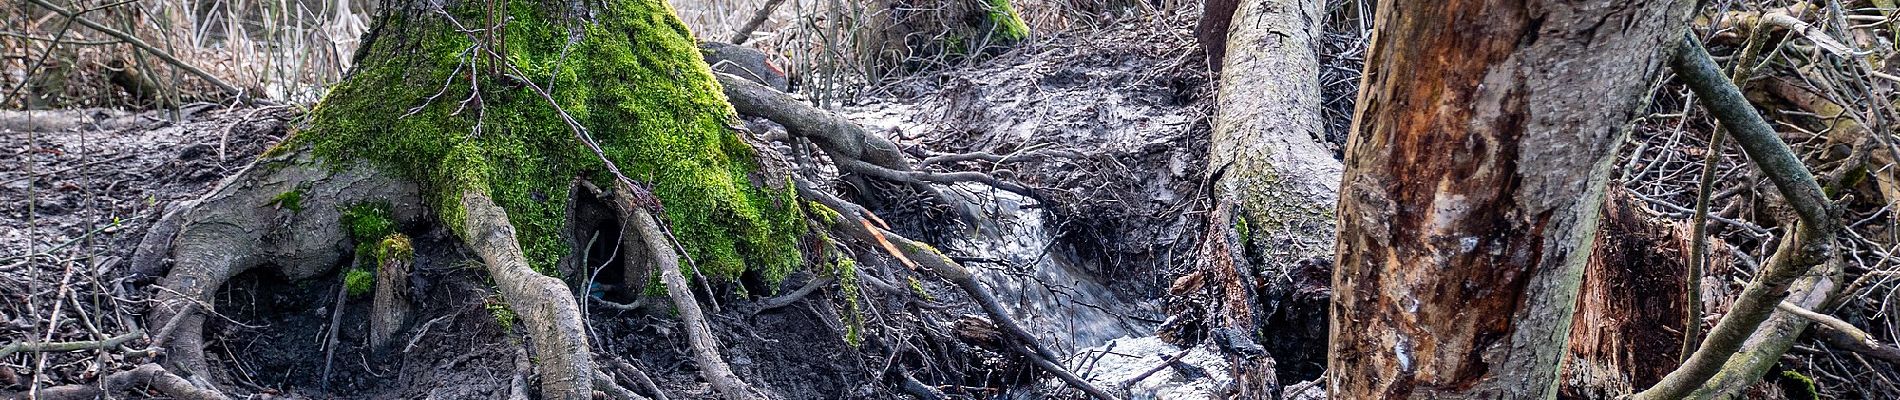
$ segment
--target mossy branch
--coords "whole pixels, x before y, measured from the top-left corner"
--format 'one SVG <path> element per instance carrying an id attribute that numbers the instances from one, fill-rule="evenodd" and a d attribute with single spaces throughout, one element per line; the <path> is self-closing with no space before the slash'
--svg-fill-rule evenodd
<path id="1" fill-rule="evenodd" d="M 1670 61 L 1671 67 L 1697 95 L 1706 109 L 1727 129 L 1755 165 L 1760 168 L 1795 210 L 1799 219 L 1793 234 L 1786 237 L 1738 297 L 1732 307 L 1685 362 L 1654 386 L 1633 396 L 1642 400 L 1683 399 L 1716 375 L 1788 295 L 1793 282 L 1830 255 L 1834 228 L 1830 212 L 1831 206 L 1815 178 L 1743 96 L 1738 87 L 1726 77 L 1696 37 L 1687 36 Z"/>

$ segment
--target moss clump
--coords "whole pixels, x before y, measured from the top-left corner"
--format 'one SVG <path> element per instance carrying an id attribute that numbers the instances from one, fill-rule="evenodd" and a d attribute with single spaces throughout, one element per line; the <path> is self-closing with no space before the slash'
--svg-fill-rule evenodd
<path id="1" fill-rule="evenodd" d="M 1779 385 L 1782 389 L 1786 398 L 1792 400 L 1820 400 L 1817 387 L 1812 379 L 1798 372 L 1791 370 L 1782 370 L 1779 374 Z"/>
<path id="2" fill-rule="evenodd" d="M 304 189 L 302 187 L 281 193 L 271 199 L 269 204 L 274 207 L 291 210 L 293 212 L 299 212 L 303 210 L 303 206 L 302 201 L 304 193 Z"/>
<path id="3" fill-rule="evenodd" d="M 341 224 L 352 240 L 360 246 L 368 246 L 394 233 L 394 222 L 390 215 L 390 205 L 385 202 L 366 202 L 349 205 L 343 208 L 340 214 Z"/>
<path id="4" fill-rule="evenodd" d="M 699 55 L 692 36 L 664 0 L 609 0 L 589 3 L 591 20 L 557 17 L 570 12 L 564 6 L 531 0 L 508 0 L 499 12 L 506 12 L 505 42 L 495 47 L 505 54 L 506 65 L 499 64 L 433 12 L 391 12 L 365 54 L 406 54 L 402 57 L 367 57 L 354 73 L 326 96 L 293 140 L 309 143 L 321 158 L 338 162 L 364 160 L 424 184 L 431 193 L 432 206 L 452 229 L 462 232 L 461 194 L 468 190 L 486 193 L 504 208 L 533 267 L 547 274 L 570 249 L 559 234 L 565 222 L 568 188 L 576 177 L 609 183 L 604 163 L 574 137 L 561 112 L 583 126 L 611 160 L 631 178 L 650 185 L 664 207 L 666 220 L 703 274 L 730 279 L 754 268 L 776 281 L 801 263 L 795 243 L 804 229 L 787 182 L 754 182 L 757 154 L 730 127 L 734 113 Z M 461 21 L 481 21 L 487 12 L 476 2 L 463 2 L 447 11 Z M 540 96 L 527 82 L 548 92 L 559 109 Z M 470 71 L 482 79 L 478 91 L 467 84 Z"/>
<path id="5" fill-rule="evenodd" d="M 856 271 L 857 263 L 851 258 L 834 252 L 832 265 L 831 272 L 840 285 L 845 302 L 842 319 L 846 330 L 844 337 L 847 343 L 854 347 L 862 344 L 862 324 L 860 302 L 861 295 Z"/>
<path id="6" fill-rule="evenodd" d="M 925 289 L 921 281 L 914 276 L 909 276 L 908 279 L 910 289 L 916 294 L 926 300 L 935 301 L 934 297 L 929 294 Z"/>
<path id="7" fill-rule="evenodd" d="M 378 265 L 384 265 L 397 259 L 408 263 L 413 257 L 414 252 L 412 244 L 407 236 L 399 233 L 394 233 L 388 235 L 377 244 L 374 255 Z"/>
<path id="8" fill-rule="evenodd" d="M 998 42 L 1011 43 L 1027 39 L 1030 34 L 1026 24 L 1016 12 L 1008 0 L 988 0 L 987 20 L 991 33 Z"/>
<path id="9" fill-rule="evenodd" d="M 518 317 L 515 312 L 503 302 L 499 301 L 489 301 L 483 306 L 489 311 L 491 315 L 502 328 L 503 332 L 512 332 Z"/>
<path id="10" fill-rule="evenodd" d="M 375 281 L 375 276 L 374 272 L 366 268 L 354 268 L 346 271 L 344 277 L 344 282 L 346 290 L 349 296 L 358 297 L 368 294 L 372 291 Z"/>

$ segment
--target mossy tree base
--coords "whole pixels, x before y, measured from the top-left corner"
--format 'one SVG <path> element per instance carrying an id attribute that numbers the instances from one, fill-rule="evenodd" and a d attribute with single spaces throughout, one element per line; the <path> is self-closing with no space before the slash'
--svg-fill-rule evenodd
<path id="1" fill-rule="evenodd" d="M 796 190 L 781 157 L 737 132 L 726 93 L 818 146 L 843 170 L 917 188 L 954 207 L 964 204 L 930 185 L 974 181 L 1035 197 L 1030 189 L 977 172 L 922 172 L 890 141 L 796 101 L 772 102 L 770 89 L 717 81 L 694 47 L 693 38 L 663 0 L 614 0 L 570 3 L 506 0 L 496 2 L 410 2 L 388 5 L 358 58 L 360 66 L 313 110 L 305 127 L 207 196 L 160 220 L 133 258 L 140 272 L 165 275 L 149 324 L 164 327 L 153 345 L 172 350 L 167 369 L 207 391 L 220 387 L 203 355 L 205 315 L 213 315 L 212 295 L 239 273 L 267 267 L 294 281 L 326 274 L 351 256 L 375 259 L 374 283 L 360 278 L 355 286 L 374 289 L 377 310 L 402 309 L 400 280 L 411 255 L 402 234 L 436 222 L 445 226 L 479 257 L 507 305 L 495 313 L 522 324 L 531 345 L 541 398 L 638 397 L 598 370 L 576 297 L 562 278 L 585 256 L 577 208 L 596 200 L 617 206 L 625 253 L 621 253 L 630 281 L 661 281 L 683 323 L 703 377 L 725 399 L 770 398 L 728 368 L 686 273 L 720 284 L 747 275 L 775 285 L 807 259 L 800 243 L 824 250 L 834 246 L 824 228 L 854 232 L 857 241 L 905 244 L 888 255 L 897 260 L 924 257 L 929 270 L 967 292 L 1003 327 L 1018 325 L 967 271 L 936 250 L 867 224 L 877 218 L 827 194 Z M 1064 370 L 1051 352 L 1017 327 L 1016 349 L 1053 374 L 1101 399 L 1110 397 Z M 387 347 L 407 315 L 380 312 L 371 328 L 377 347 Z M 857 262 L 834 262 L 840 276 L 858 276 Z M 834 208 L 851 209 L 858 226 L 842 226 Z M 168 274 L 156 267 L 167 253 L 177 264 Z M 855 278 L 834 281 L 857 293 Z M 613 195 L 582 188 L 615 187 Z M 858 346 L 863 341 L 853 332 L 844 340 Z M 826 199 L 826 206 L 801 206 L 814 199 Z"/>

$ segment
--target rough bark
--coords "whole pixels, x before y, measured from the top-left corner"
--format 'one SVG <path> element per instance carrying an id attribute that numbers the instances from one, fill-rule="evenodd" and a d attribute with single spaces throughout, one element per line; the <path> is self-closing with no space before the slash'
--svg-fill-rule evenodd
<path id="1" fill-rule="evenodd" d="M 1342 182 L 1337 269 L 1335 273 L 1328 391 L 1333 398 L 1465 398 L 1546 399 L 1555 396 L 1577 297 L 1615 142 L 1668 54 L 1661 50 L 1677 44 L 1693 2 L 1667 1 L 1496 2 L 1415 0 L 1380 2 Z"/>
<path id="2" fill-rule="evenodd" d="M 376 245 L 377 259 L 376 280 L 373 292 L 370 320 L 370 347 L 380 352 L 386 350 L 398 331 L 407 323 L 412 312 L 409 296 L 410 292 L 409 279 L 413 262 L 413 248 L 407 236 L 394 233 Z"/>
<path id="3" fill-rule="evenodd" d="M 1300 380 L 1315 378 L 1324 362 L 1325 266 L 1332 250 L 1334 227 L 1332 213 L 1342 168 L 1321 143 L 1324 134 L 1319 83 L 1319 64 L 1311 42 L 1318 33 L 1323 2 L 1306 0 L 1246 0 L 1230 7 L 1231 23 L 1223 36 L 1227 52 L 1219 89 L 1207 169 L 1216 203 L 1201 250 L 1201 273 L 1210 279 L 1218 303 L 1209 319 L 1210 331 L 1234 365 L 1240 397 L 1266 397 L 1278 391 L 1278 375 Z"/>

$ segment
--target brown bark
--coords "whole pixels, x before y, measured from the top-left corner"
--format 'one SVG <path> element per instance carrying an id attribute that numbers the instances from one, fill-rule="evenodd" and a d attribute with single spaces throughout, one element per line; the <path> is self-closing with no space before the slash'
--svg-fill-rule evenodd
<path id="1" fill-rule="evenodd" d="M 1660 51 L 1678 43 L 1691 3 L 1654 1 L 1511 2 L 1411 0 L 1380 3 L 1342 185 L 1337 269 L 1335 273 L 1329 379 L 1332 398 L 1461 398 L 1548 399 L 1556 394 L 1560 361 L 1566 351 L 1582 271 L 1589 252 L 1613 146 L 1668 53 Z"/>
<path id="2" fill-rule="evenodd" d="M 1231 21 L 1241 0 L 1205 0 L 1203 6 L 1203 13 L 1197 24 L 1195 31 L 1197 42 L 1206 54 L 1210 70 L 1217 72 L 1222 70 Z"/>

